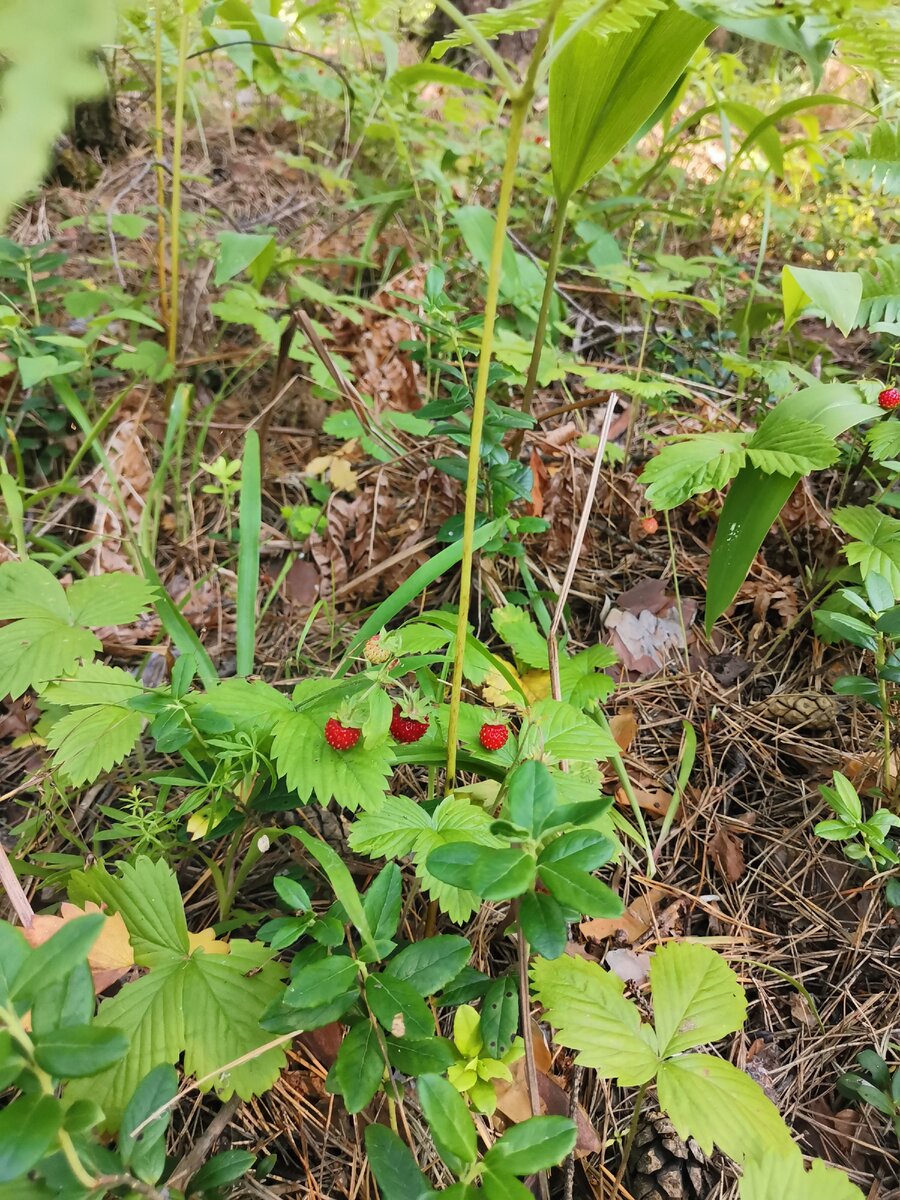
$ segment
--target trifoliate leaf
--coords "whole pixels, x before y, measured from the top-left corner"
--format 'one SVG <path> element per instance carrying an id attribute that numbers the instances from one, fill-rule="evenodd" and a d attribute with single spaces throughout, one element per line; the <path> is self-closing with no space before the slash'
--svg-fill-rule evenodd
<path id="1" fill-rule="evenodd" d="M 707 1055 L 687 1054 L 661 1062 L 657 1076 L 657 1092 L 660 1106 L 670 1118 L 679 1136 L 685 1139 L 692 1136 L 707 1155 L 711 1154 L 714 1144 L 738 1162 L 788 1150 L 792 1145 L 788 1129 L 777 1110 L 756 1082 L 729 1062 Z"/>
<path id="2" fill-rule="evenodd" d="M 821 426 L 805 420 L 780 417 L 776 420 L 774 411 L 763 423 L 747 444 L 747 457 L 752 464 L 768 474 L 801 475 L 827 467 L 837 460 L 839 451 L 834 439 L 830 437 Z"/>
<path id="3" fill-rule="evenodd" d="M 304 803 L 314 795 L 320 804 L 325 805 L 333 798 L 344 807 L 353 811 L 365 803 L 376 801 L 385 794 L 393 757 L 390 745 L 384 741 L 374 744 L 362 738 L 354 748 L 344 751 L 334 750 L 325 739 L 323 731 L 306 713 L 293 711 L 279 718 L 275 728 L 273 753 L 279 772 Z"/>
<path id="4" fill-rule="evenodd" d="M 553 960 L 537 959 L 532 966 L 532 991 L 544 1008 L 547 1021 L 557 1029 L 557 1040 L 563 1045 L 579 1051 L 576 1062 L 595 1068 L 601 1077 L 617 1079 L 622 1086 L 638 1085 L 653 1078 L 658 1065 L 655 1034 L 649 1026 L 643 1025 L 638 1008 L 624 997 L 624 982 L 597 963 L 564 955 Z"/>
<path id="5" fill-rule="evenodd" d="M 858 565 L 864 580 L 869 574 L 876 572 L 887 580 L 895 598 L 900 598 L 900 520 L 882 512 L 874 504 L 864 507 L 844 507 L 835 509 L 832 515 L 837 525 L 854 539 L 844 547 L 845 556 L 851 565 Z"/>
<path id="6" fill-rule="evenodd" d="M 88 630 L 66 624 L 54 618 L 40 618 L 17 619 L 0 630 L 0 693 L 17 698 L 31 687 L 38 686 L 73 669 L 81 658 L 90 660 L 101 647 L 100 641 Z"/>
<path id="7" fill-rule="evenodd" d="M 646 495 L 647 500 L 654 508 L 664 511 L 674 508 L 692 496 L 712 490 L 722 489 L 740 471 L 746 460 L 744 445 L 747 434 L 719 432 L 687 436 L 671 440 L 645 467 L 641 477 L 642 482 L 648 485 Z"/>
<path id="8" fill-rule="evenodd" d="M 654 1021 L 661 1054 L 666 1057 L 713 1041 L 740 1028 L 746 1017 L 746 998 L 736 975 L 723 958 L 705 945 L 684 942 L 664 944 L 652 957 L 650 969 Z"/>

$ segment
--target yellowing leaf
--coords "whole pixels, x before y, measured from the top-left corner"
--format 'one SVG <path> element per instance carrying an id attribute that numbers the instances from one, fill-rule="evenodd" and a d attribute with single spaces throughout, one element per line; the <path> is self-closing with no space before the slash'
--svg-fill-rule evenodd
<path id="1" fill-rule="evenodd" d="M 521 698 L 511 686 L 507 679 L 498 670 L 490 669 L 486 675 L 482 690 L 482 697 L 486 704 L 495 707 L 521 706 Z M 519 676 L 512 665 L 503 660 L 510 673 L 515 679 L 519 681 Z"/>
<path id="2" fill-rule="evenodd" d="M 521 684 L 526 697 L 530 703 L 535 703 L 546 698 L 550 695 L 550 671 L 538 670 L 530 670 L 521 677 Z"/>
<path id="3" fill-rule="evenodd" d="M 120 914 L 108 915 L 100 933 L 88 955 L 88 964 L 91 970 L 95 992 L 99 994 L 125 975 L 134 965 L 134 954 L 125 924 Z M 82 909 L 72 903 L 62 903 L 59 915 L 41 914 L 36 915 L 30 927 L 23 929 L 24 936 L 31 946 L 36 947 L 47 941 L 67 922 L 90 913 L 102 912 L 96 903 L 87 901 Z"/>
<path id="4" fill-rule="evenodd" d="M 197 933 L 188 932 L 189 949 L 191 953 L 201 950 L 207 954 L 222 955 L 227 955 L 230 949 L 228 944 L 216 939 L 213 928 L 207 928 Z"/>

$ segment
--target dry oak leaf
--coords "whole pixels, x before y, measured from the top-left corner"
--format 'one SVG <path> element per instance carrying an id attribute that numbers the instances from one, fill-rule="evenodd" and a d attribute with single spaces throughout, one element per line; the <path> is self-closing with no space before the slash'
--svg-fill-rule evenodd
<path id="1" fill-rule="evenodd" d="M 120 914 L 106 914 L 106 920 L 88 956 L 88 964 L 92 974 L 95 993 L 99 994 L 123 977 L 134 965 L 134 956 L 124 921 Z M 35 916 L 31 925 L 23 930 L 24 936 L 32 947 L 37 947 L 47 941 L 67 922 L 90 913 L 95 913 L 104 911 L 96 904 L 87 900 L 84 909 L 67 902 L 60 905 L 60 915 L 40 914 Z"/>

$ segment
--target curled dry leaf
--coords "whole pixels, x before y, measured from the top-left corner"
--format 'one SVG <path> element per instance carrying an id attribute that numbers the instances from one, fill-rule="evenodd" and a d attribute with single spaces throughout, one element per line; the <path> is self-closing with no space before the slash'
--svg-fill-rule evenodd
<path id="1" fill-rule="evenodd" d="M 634 944 L 654 926 L 654 912 L 667 894 L 661 889 L 652 888 L 633 902 L 619 918 L 595 918 L 581 923 L 579 927 L 582 934 L 590 940 L 599 941 L 612 937 L 620 931 L 627 941 Z"/>
<path id="2" fill-rule="evenodd" d="M 497 1102 L 497 1111 L 511 1123 L 518 1123 L 527 1120 L 533 1115 L 530 1104 L 524 1058 L 511 1066 L 512 1082 L 496 1082 Z M 538 1115 L 570 1116 L 570 1096 L 556 1077 L 551 1076 L 539 1066 L 536 1073 L 541 1111 Z M 579 1103 L 572 1115 L 576 1121 L 577 1136 L 574 1154 L 579 1158 L 588 1154 L 601 1152 L 602 1145 L 585 1109 Z"/>
<path id="3" fill-rule="evenodd" d="M 119 424 L 106 444 L 105 451 L 115 479 L 115 488 L 103 467 L 99 467 L 84 488 L 85 494 L 95 496 L 95 514 L 88 541 L 98 545 L 93 570 L 99 574 L 116 571 L 132 572 L 133 565 L 124 548 L 133 530 L 139 527 L 153 475 L 149 459 L 141 440 L 139 423 L 132 419 L 126 419 Z M 121 505 L 116 493 L 116 489 L 121 496 Z"/>
<path id="4" fill-rule="evenodd" d="M 615 714 L 609 721 L 610 729 L 615 740 L 623 753 L 627 753 L 638 731 L 638 723 L 632 710 L 627 709 Z"/>
<path id="5" fill-rule="evenodd" d="M 745 871 L 745 862 L 742 842 L 734 833 L 724 827 L 720 827 L 709 844 L 709 850 L 715 866 L 718 872 L 726 882 L 732 883 L 738 881 L 743 875 Z"/>
<path id="6" fill-rule="evenodd" d="M 125 924 L 120 914 L 109 914 L 88 956 L 88 963 L 92 974 L 95 992 L 99 994 L 123 977 L 134 965 L 134 956 Z M 30 946 L 36 947 L 47 941 L 67 922 L 90 913 L 102 912 L 101 908 L 89 900 L 83 909 L 69 903 L 62 903 L 59 915 L 41 914 L 36 915 L 31 926 L 22 930 Z"/>

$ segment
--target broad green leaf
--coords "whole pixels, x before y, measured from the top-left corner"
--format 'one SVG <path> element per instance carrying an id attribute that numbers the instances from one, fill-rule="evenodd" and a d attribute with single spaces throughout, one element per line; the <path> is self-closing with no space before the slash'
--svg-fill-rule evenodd
<path id="1" fill-rule="evenodd" d="M 388 863 L 372 882 L 363 897 L 363 907 L 372 930 L 373 940 L 377 943 L 390 940 L 396 934 L 401 913 L 402 899 L 402 876 L 397 863 Z"/>
<path id="2" fill-rule="evenodd" d="M 742 469 L 746 459 L 745 449 L 746 435 L 739 433 L 718 432 L 684 436 L 670 440 L 645 467 L 640 480 L 647 485 L 646 499 L 654 508 L 665 511 L 677 506 L 692 496 L 712 490 L 721 490 Z"/>
<path id="3" fill-rule="evenodd" d="M 170 867 L 162 860 L 153 861 L 148 856 L 140 856 L 133 864 L 119 863 L 117 876 L 111 876 L 100 868 L 94 868 L 81 878 L 72 896 L 84 894 L 107 905 L 111 911 L 120 913 L 125 923 L 138 965 L 151 967 L 172 962 L 173 958 L 185 958 L 190 950 L 182 900 L 176 876 Z"/>
<path id="4" fill-rule="evenodd" d="M 807 473 L 832 465 L 840 455 L 834 441 L 821 426 L 795 418 L 785 418 L 778 421 L 765 421 L 746 445 L 747 461 L 767 474 L 775 473 L 790 476 Z"/>
<path id="5" fill-rule="evenodd" d="M 871 572 L 876 572 L 886 580 L 891 588 L 895 599 L 900 599 L 900 520 L 880 511 L 875 505 L 863 507 L 844 507 L 835 509 L 832 515 L 837 525 L 853 539 L 844 548 L 846 559 L 852 565 L 858 565 L 864 580 Z"/>
<path id="6" fill-rule="evenodd" d="M 419 1100 L 438 1152 L 449 1167 L 458 1175 L 467 1166 L 475 1161 L 477 1156 L 475 1127 L 466 1105 L 459 1093 L 446 1079 L 436 1075 L 424 1075 L 419 1078 L 417 1084 Z"/>
<path id="7" fill-rule="evenodd" d="M 507 781 L 507 806 L 512 822 L 537 837 L 556 805 L 556 788 L 552 775 L 544 764 L 534 759 L 529 759 L 515 767 Z"/>
<path id="8" fill-rule="evenodd" d="M 534 1193 L 513 1175 L 496 1166 L 485 1166 L 481 1178 L 481 1193 L 475 1192 L 472 1200 L 477 1200 L 478 1196 L 483 1196 L 485 1200 L 532 1200 Z"/>
<path id="9" fill-rule="evenodd" d="M 97 1075 L 125 1056 L 129 1046 L 128 1038 L 117 1029 L 82 1025 L 58 1030 L 34 1039 L 35 1062 L 49 1074 L 58 1078 L 76 1078 Z"/>
<path id="10" fill-rule="evenodd" d="M 162 1064 L 147 1074 L 137 1087 L 124 1112 L 118 1136 L 118 1148 L 124 1164 L 145 1182 L 154 1183 L 162 1173 L 165 1163 L 165 1134 L 171 1119 L 172 1109 L 168 1108 L 147 1124 L 136 1137 L 134 1132 L 150 1115 L 173 1099 L 178 1089 L 178 1074 L 172 1065 Z"/>
<path id="11" fill-rule="evenodd" d="M 0 694 L 18 698 L 28 689 L 70 672 L 80 660 L 89 660 L 103 647 L 98 638 L 88 630 L 65 624 L 53 618 L 36 617 L 16 620 L 0 629 Z"/>
<path id="12" fill-rule="evenodd" d="M 552 62 L 550 74 L 550 141 L 554 188 L 559 203 L 563 204 L 613 157 L 656 111 L 713 25 L 681 10 L 675 3 L 645 1 L 639 23 L 627 32 L 613 34 L 600 45 L 589 30 L 578 32 Z M 569 22 L 561 17 L 556 36 L 564 35 Z"/>
<path id="13" fill-rule="evenodd" d="M 543 753 L 554 760 L 567 760 L 577 762 L 594 762 L 618 755 L 619 749 L 613 738 L 588 717 L 572 705 L 547 698 L 539 701 L 531 707 L 530 718 L 543 745 Z"/>
<path id="14" fill-rule="evenodd" d="M 406 982 L 421 996 L 428 997 L 439 991 L 453 980 L 468 962 L 472 953 L 472 947 L 466 938 L 455 935 L 438 935 L 408 946 L 390 958 L 388 969 L 393 977 Z"/>
<path id="15" fill-rule="evenodd" d="M 89 626 L 109 626 L 129 623 L 151 604 L 156 594 L 155 589 L 142 578 L 120 572 L 83 578 L 71 584 L 66 593 L 73 620 L 78 624 Z"/>
<path id="16" fill-rule="evenodd" d="M 535 877 L 535 860 L 531 854 L 514 848 L 496 850 L 488 847 L 476 847 L 477 856 L 471 868 L 468 886 L 475 894 L 487 900 L 505 900 L 520 895 L 530 887 Z M 432 862 L 433 854 L 428 861 Z"/>
<path id="17" fill-rule="evenodd" d="M 593 829 L 582 829 L 566 833 L 555 838 L 543 849 L 538 858 L 538 868 L 550 867 L 591 871 L 610 862 L 613 856 L 615 848 L 611 840 Z"/>
<path id="18" fill-rule="evenodd" d="M 746 1018 L 746 999 L 739 980 L 725 960 L 708 947 L 699 943 L 664 943 L 651 958 L 650 973 L 654 1020 L 661 1055 L 667 1057 L 716 1040 L 740 1028 Z"/>
<path id="19" fill-rule="evenodd" d="M 94 1014 L 95 1004 L 95 994 L 90 967 L 86 959 L 77 964 L 66 976 L 42 987 L 37 992 L 31 1011 L 31 1023 L 33 1040 L 38 1040 L 46 1035 L 51 1035 L 65 1028 L 89 1025 Z"/>
<path id="20" fill-rule="evenodd" d="M 786 264 L 782 270 L 782 290 L 785 321 L 785 332 L 791 328 L 806 307 L 812 305 L 823 313 L 829 326 L 834 323 L 846 338 L 854 327 L 862 296 L 863 281 L 859 273 L 808 269 Z"/>
<path id="21" fill-rule="evenodd" d="M 370 1103 L 382 1081 L 386 1067 L 377 1030 L 370 1021 L 364 1020 L 349 1030 L 342 1043 L 334 1066 L 334 1076 L 348 1112 L 352 1115 L 361 1111 Z"/>
<path id="22" fill-rule="evenodd" d="M 716 536 L 709 562 L 705 625 L 708 632 L 729 606 L 743 583 L 765 537 L 801 476 L 766 475 L 755 466 L 745 466 L 733 482 L 718 522 Z M 875 406 L 863 404 L 857 391 L 848 384 L 814 384 L 785 398 L 760 426 L 760 434 L 770 419 L 779 420 L 787 418 L 812 422 L 822 427 L 830 437 L 837 438 L 849 428 L 881 415 Z"/>
<path id="23" fill-rule="evenodd" d="M 330 1003 L 355 987 L 358 979 L 359 968 L 353 959 L 345 955 L 334 955 L 300 968 L 293 977 L 284 994 L 284 1005 L 298 1009 L 313 1008 Z"/>
<path id="24" fill-rule="evenodd" d="M 91 707 L 101 705 L 126 705 L 133 697 L 144 694 L 144 689 L 137 679 L 121 668 L 108 666 L 98 663 L 90 663 L 78 669 L 74 676 L 48 684 L 42 693 L 42 701 L 47 705 L 72 708 Z"/>
<path id="25" fill-rule="evenodd" d="M 397 1038 L 385 1034 L 385 1040 L 391 1065 L 400 1072 L 411 1077 L 417 1077 L 427 1074 L 442 1074 L 456 1061 L 456 1055 L 452 1045 L 447 1039 L 432 1037 L 425 1039 Z"/>
<path id="26" fill-rule="evenodd" d="M 578 1051 L 577 1063 L 595 1068 L 602 1078 L 614 1078 L 623 1086 L 634 1086 L 652 1080 L 658 1065 L 655 1034 L 649 1026 L 643 1025 L 637 1007 L 624 997 L 624 982 L 594 962 L 562 956 L 552 961 L 537 959 L 532 966 L 532 991 L 545 1009 L 546 1020 L 557 1029 L 557 1040 L 563 1045 Z"/>
<path id="27" fill-rule="evenodd" d="M 558 1165 L 571 1151 L 576 1141 L 576 1129 L 573 1121 L 567 1117 L 557 1116 L 535 1116 L 509 1128 L 485 1155 L 484 1162 L 487 1167 L 498 1167 L 515 1175 L 523 1176 Z"/>
<path id="28" fill-rule="evenodd" d="M 372 745 L 363 739 L 349 751 L 335 751 L 326 742 L 322 728 L 305 713 L 293 711 L 280 718 L 276 724 L 273 753 L 279 773 L 305 804 L 314 794 L 319 804 L 326 805 L 333 797 L 344 807 L 352 811 L 364 804 L 376 801 L 385 794 L 393 754 L 387 741 Z"/>
<path id="29" fill-rule="evenodd" d="M 823 630 L 837 638 L 848 641 L 852 644 L 871 651 L 876 649 L 876 639 L 871 624 L 849 614 L 820 609 L 814 615 L 814 625 L 819 634 Z"/>
<path id="30" fill-rule="evenodd" d="M 10 987 L 10 998 L 29 1007 L 34 1003 L 38 991 L 65 978 L 79 965 L 86 961 L 88 953 L 98 937 L 107 917 L 102 914 L 91 914 L 65 922 L 50 939 L 34 949 L 21 964 Z"/>
<path id="31" fill-rule="evenodd" d="M 428 1200 L 435 1195 L 426 1178 L 419 1169 L 410 1150 L 393 1131 L 379 1124 L 369 1124 L 365 1131 L 365 1145 L 369 1163 L 384 1200 Z"/>
<path id="32" fill-rule="evenodd" d="M 5 562 L 0 565 L 0 621 L 39 616 L 65 623 L 70 621 L 70 611 L 65 590 L 48 569 L 31 560 Z"/>
<path id="33" fill-rule="evenodd" d="M 380 974 L 371 974 L 366 978 L 365 989 L 366 998 L 372 1012 L 385 1029 L 396 1037 L 427 1038 L 435 1034 L 434 1016 L 417 990 L 409 983 L 392 976 L 388 970 Z"/>
<path id="34" fill-rule="evenodd" d="M 584 871 L 562 863 L 542 866 L 539 873 L 542 880 L 559 904 L 580 914 L 596 917 L 611 918 L 620 916 L 624 910 L 623 902 L 606 884 Z"/>
<path id="35" fill-rule="evenodd" d="M 511 976 L 495 979 L 484 996 L 481 1009 L 480 1030 L 487 1056 L 493 1058 L 501 1058 L 511 1048 L 519 1023 L 519 1001 L 517 983 Z"/>
<path id="36" fill-rule="evenodd" d="M 789 1132 L 778 1111 L 755 1081 L 727 1061 L 707 1055 L 687 1054 L 660 1063 L 657 1076 L 657 1091 L 660 1106 L 670 1118 L 679 1136 L 685 1139 L 692 1136 L 707 1155 L 711 1154 L 715 1143 L 727 1155 L 739 1162 L 787 1150 L 792 1145 Z"/>
<path id="37" fill-rule="evenodd" d="M 813 1159 L 809 1172 L 805 1169 L 803 1156 L 799 1148 L 793 1147 L 788 1153 L 770 1153 L 746 1162 L 739 1188 L 740 1200 L 863 1200 L 863 1192 L 851 1182 L 843 1172 L 818 1159 Z"/>
<path id="38" fill-rule="evenodd" d="M 246 269 L 268 250 L 276 246 L 272 234 L 256 234 L 231 231 L 221 231 L 217 236 L 220 248 L 219 256 L 216 265 L 214 283 L 217 287 L 227 282 Z"/>
<path id="39" fill-rule="evenodd" d="M 247 1173 L 256 1161 L 256 1156 L 248 1151 L 233 1149 L 219 1152 L 207 1160 L 191 1179 L 188 1188 L 188 1194 L 220 1194 L 219 1189 L 225 1188 Z"/>
<path id="40" fill-rule="evenodd" d="M 36 1093 L 22 1096 L 0 1110 L 0 1184 L 18 1180 L 36 1165 L 52 1145 L 61 1126 L 63 1114 L 60 1102 L 55 1097 Z"/>
<path id="41" fill-rule="evenodd" d="M 364 802 L 362 811 L 351 826 L 348 841 L 352 850 L 372 857 L 399 858 L 413 852 L 421 831 L 433 829 L 431 818 L 423 808 L 408 797 L 389 795 L 379 800 Z"/>
<path id="42" fill-rule="evenodd" d="M 568 936 L 567 926 L 563 912 L 556 900 L 547 893 L 531 891 L 525 894 L 520 901 L 520 920 L 524 936 L 536 953 L 547 959 L 557 958 L 564 951 Z"/>

